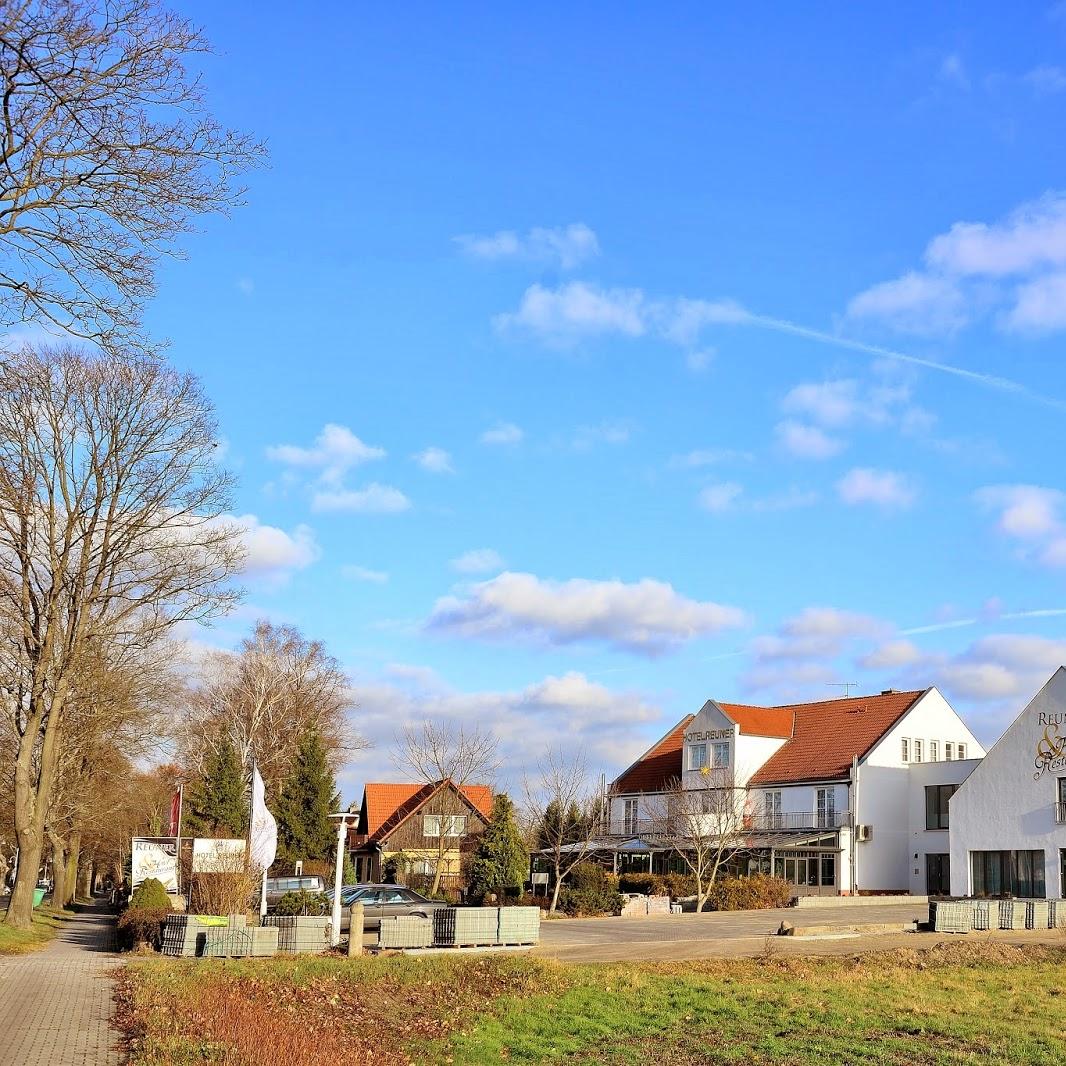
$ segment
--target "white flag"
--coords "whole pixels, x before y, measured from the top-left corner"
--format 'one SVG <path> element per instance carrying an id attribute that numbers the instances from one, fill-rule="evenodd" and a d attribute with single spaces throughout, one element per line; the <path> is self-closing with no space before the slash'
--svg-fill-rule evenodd
<path id="1" fill-rule="evenodd" d="M 263 780 L 257 768 L 253 768 L 251 807 L 250 849 L 250 860 L 252 867 L 265 872 L 273 863 L 277 853 L 277 822 L 265 805 L 265 788 Z"/>

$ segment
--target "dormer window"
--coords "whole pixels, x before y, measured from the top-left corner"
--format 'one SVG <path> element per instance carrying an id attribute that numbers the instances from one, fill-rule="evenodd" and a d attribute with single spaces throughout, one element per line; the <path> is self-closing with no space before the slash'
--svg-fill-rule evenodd
<path id="1" fill-rule="evenodd" d="M 726 768 L 729 764 L 729 743 L 716 743 L 712 745 L 712 766 L 716 769 Z"/>
<path id="2" fill-rule="evenodd" d="M 689 770 L 696 771 L 704 769 L 708 764 L 708 752 L 706 743 L 689 745 Z"/>

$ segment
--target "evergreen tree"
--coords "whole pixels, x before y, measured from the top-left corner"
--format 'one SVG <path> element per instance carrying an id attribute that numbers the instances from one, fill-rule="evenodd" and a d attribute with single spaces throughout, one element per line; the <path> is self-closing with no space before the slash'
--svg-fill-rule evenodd
<path id="1" fill-rule="evenodd" d="M 468 870 L 468 887 L 474 899 L 482 898 L 490 893 L 520 892 L 528 874 L 529 853 L 516 822 L 513 803 L 505 793 L 495 795 L 490 822 L 480 837 Z"/>
<path id="2" fill-rule="evenodd" d="M 206 760 L 203 777 L 193 789 L 187 805 L 187 813 L 183 821 L 183 835 L 242 838 L 246 833 L 248 817 L 245 776 L 232 744 L 226 739 Z"/>
<path id="3" fill-rule="evenodd" d="M 303 734 L 291 771 L 284 781 L 276 806 L 279 859 L 285 862 L 300 860 L 328 861 L 333 857 L 335 829 L 328 816 L 336 809 L 339 800 L 320 735 L 313 727 Z"/>
<path id="4" fill-rule="evenodd" d="M 560 806 L 557 800 L 553 799 L 547 804 L 543 817 L 536 829 L 537 838 L 535 845 L 537 850 L 543 850 L 558 842 L 561 824 L 561 813 Z"/>

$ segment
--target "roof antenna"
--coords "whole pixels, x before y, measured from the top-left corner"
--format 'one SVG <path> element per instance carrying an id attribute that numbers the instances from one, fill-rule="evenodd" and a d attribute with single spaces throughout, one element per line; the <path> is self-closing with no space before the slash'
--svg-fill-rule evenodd
<path id="1" fill-rule="evenodd" d="M 826 683 L 828 687 L 840 687 L 844 689 L 844 697 L 846 698 L 850 697 L 850 689 L 858 687 L 859 683 L 853 682 L 839 682 L 835 683 Z"/>

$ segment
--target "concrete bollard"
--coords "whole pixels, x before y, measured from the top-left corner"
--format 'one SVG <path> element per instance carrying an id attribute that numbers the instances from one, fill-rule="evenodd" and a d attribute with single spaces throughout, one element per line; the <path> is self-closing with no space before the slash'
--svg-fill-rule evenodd
<path id="1" fill-rule="evenodd" d="M 363 951 L 364 919 L 364 903 L 356 902 L 350 907 L 350 915 L 348 949 L 347 953 L 349 957 L 361 955 Z"/>

